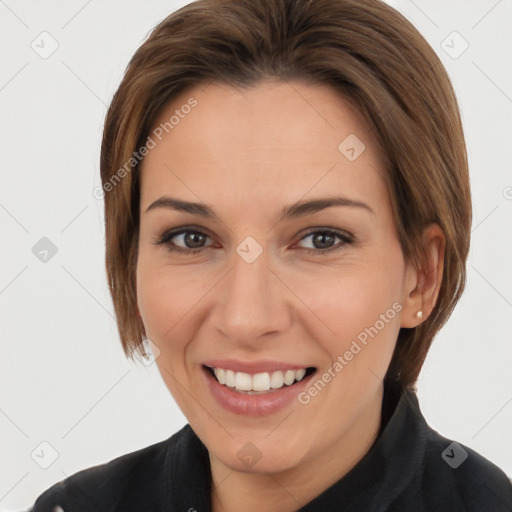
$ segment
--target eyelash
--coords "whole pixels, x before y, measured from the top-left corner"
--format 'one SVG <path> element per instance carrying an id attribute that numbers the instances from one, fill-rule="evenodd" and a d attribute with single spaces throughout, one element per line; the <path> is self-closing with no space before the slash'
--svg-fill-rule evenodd
<path id="1" fill-rule="evenodd" d="M 192 255 L 202 251 L 205 247 L 193 249 L 185 249 L 171 244 L 170 240 L 176 236 L 186 233 L 193 233 L 209 237 L 209 235 L 201 230 L 188 228 L 181 228 L 178 230 L 165 232 L 153 243 L 156 245 L 165 245 L 169 251 L 185 255 Z M 325 249 L 307 249 L 309 255 L 324 255 L 332 251 L 337 250 L 348 244 L 352 244 L 354 242 L 354 238 L 346 233 L 331 229 L 316 229 L 305 234 L 299 241 L 301 241 L 312 235 L 319 234 L 324 234 L 333 235 L 339 238 L 344 243 Z"/>

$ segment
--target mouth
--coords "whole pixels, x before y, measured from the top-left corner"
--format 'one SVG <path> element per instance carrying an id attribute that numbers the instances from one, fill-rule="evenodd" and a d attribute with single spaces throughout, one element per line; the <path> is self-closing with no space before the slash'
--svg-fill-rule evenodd
<path id="1" fill-rule="evenodd" d="M 311 375 L 316 372 L 316 367 L 310 367 L 300 368 L 289 370 L 278 370 L 270 372 L 263 372 L 251 374 L 218 367 L 211 367 L 203 364 L 203 369 L 214 379 L 221 385 L 243 395 L 259 395 L 270 394 L 286 388 L 290 388 L 294 386 Z"/>

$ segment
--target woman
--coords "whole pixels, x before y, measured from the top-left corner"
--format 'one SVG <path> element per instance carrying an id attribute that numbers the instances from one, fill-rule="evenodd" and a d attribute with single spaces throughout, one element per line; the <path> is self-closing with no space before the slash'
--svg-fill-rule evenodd
<path id="1" fill-rule="evenodd" d="M 415 393 L 415 383 L 433 338 L 450 315 L 464 289 L 471 222 L 471 202 L 465 144 L 455 95 L 442 64 L 420 34 L 398 13 L 378 0 L 199 0 L 179 10 L 161 22 L 134 55 L 107 114 L 101 153 L 101 169 L 105 206 L 107 271 L 123 346 L 127 357 L 150 348 L 166 385 L 190 423 L 167 440 L 72 475 L 39 496 L 32 510 L 85 510 L 293 511 L 346 510 L 363 511 L 512 510 L 512 486 L 503 471 L 469 448 L 441 436 L 424 422 Z"/>

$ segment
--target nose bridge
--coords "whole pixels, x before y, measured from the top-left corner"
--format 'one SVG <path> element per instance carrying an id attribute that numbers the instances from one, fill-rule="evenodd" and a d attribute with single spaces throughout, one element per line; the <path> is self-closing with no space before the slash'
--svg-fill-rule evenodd
<path id="1" fill-rule="evenodd" d="M 232 268 L 225 280 L 221 303 L 216 306 L 221 310 L 217 320 L 217 327 L 228 337 L 240 340 L 251 340 L 263 334 L 280 330 L 284 328 L 289 320 L 286 305 L 286 298 L 282 290 L 282 286 L 269 269 L 270 259 L 267 251 L 253 239 L 248 238 L 238 245 L 232 257 Z"/>

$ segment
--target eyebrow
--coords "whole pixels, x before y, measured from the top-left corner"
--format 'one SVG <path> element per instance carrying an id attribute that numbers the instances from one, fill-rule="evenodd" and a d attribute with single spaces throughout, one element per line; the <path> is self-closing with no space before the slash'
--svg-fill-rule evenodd
<path id="1" fill-rule="evenodd" d="M 336 197 L 328 197 L 298 202 L 283 209 L 281 220 L 286 220 L 301 217 L 318 212 L 327 208 L 336 206 L 355 207 L 363 209 L 375 215 L 374 210 L 367 204 L 361 201 L 355 200 L 340 196 Z M 202 203 L 190 202 L 166 196 L 162 196 L 149 205 L 145 212 L 158 208 L 165 208 L 183 212 L 208 218 L 216 216 L 210 207 Z"/>

